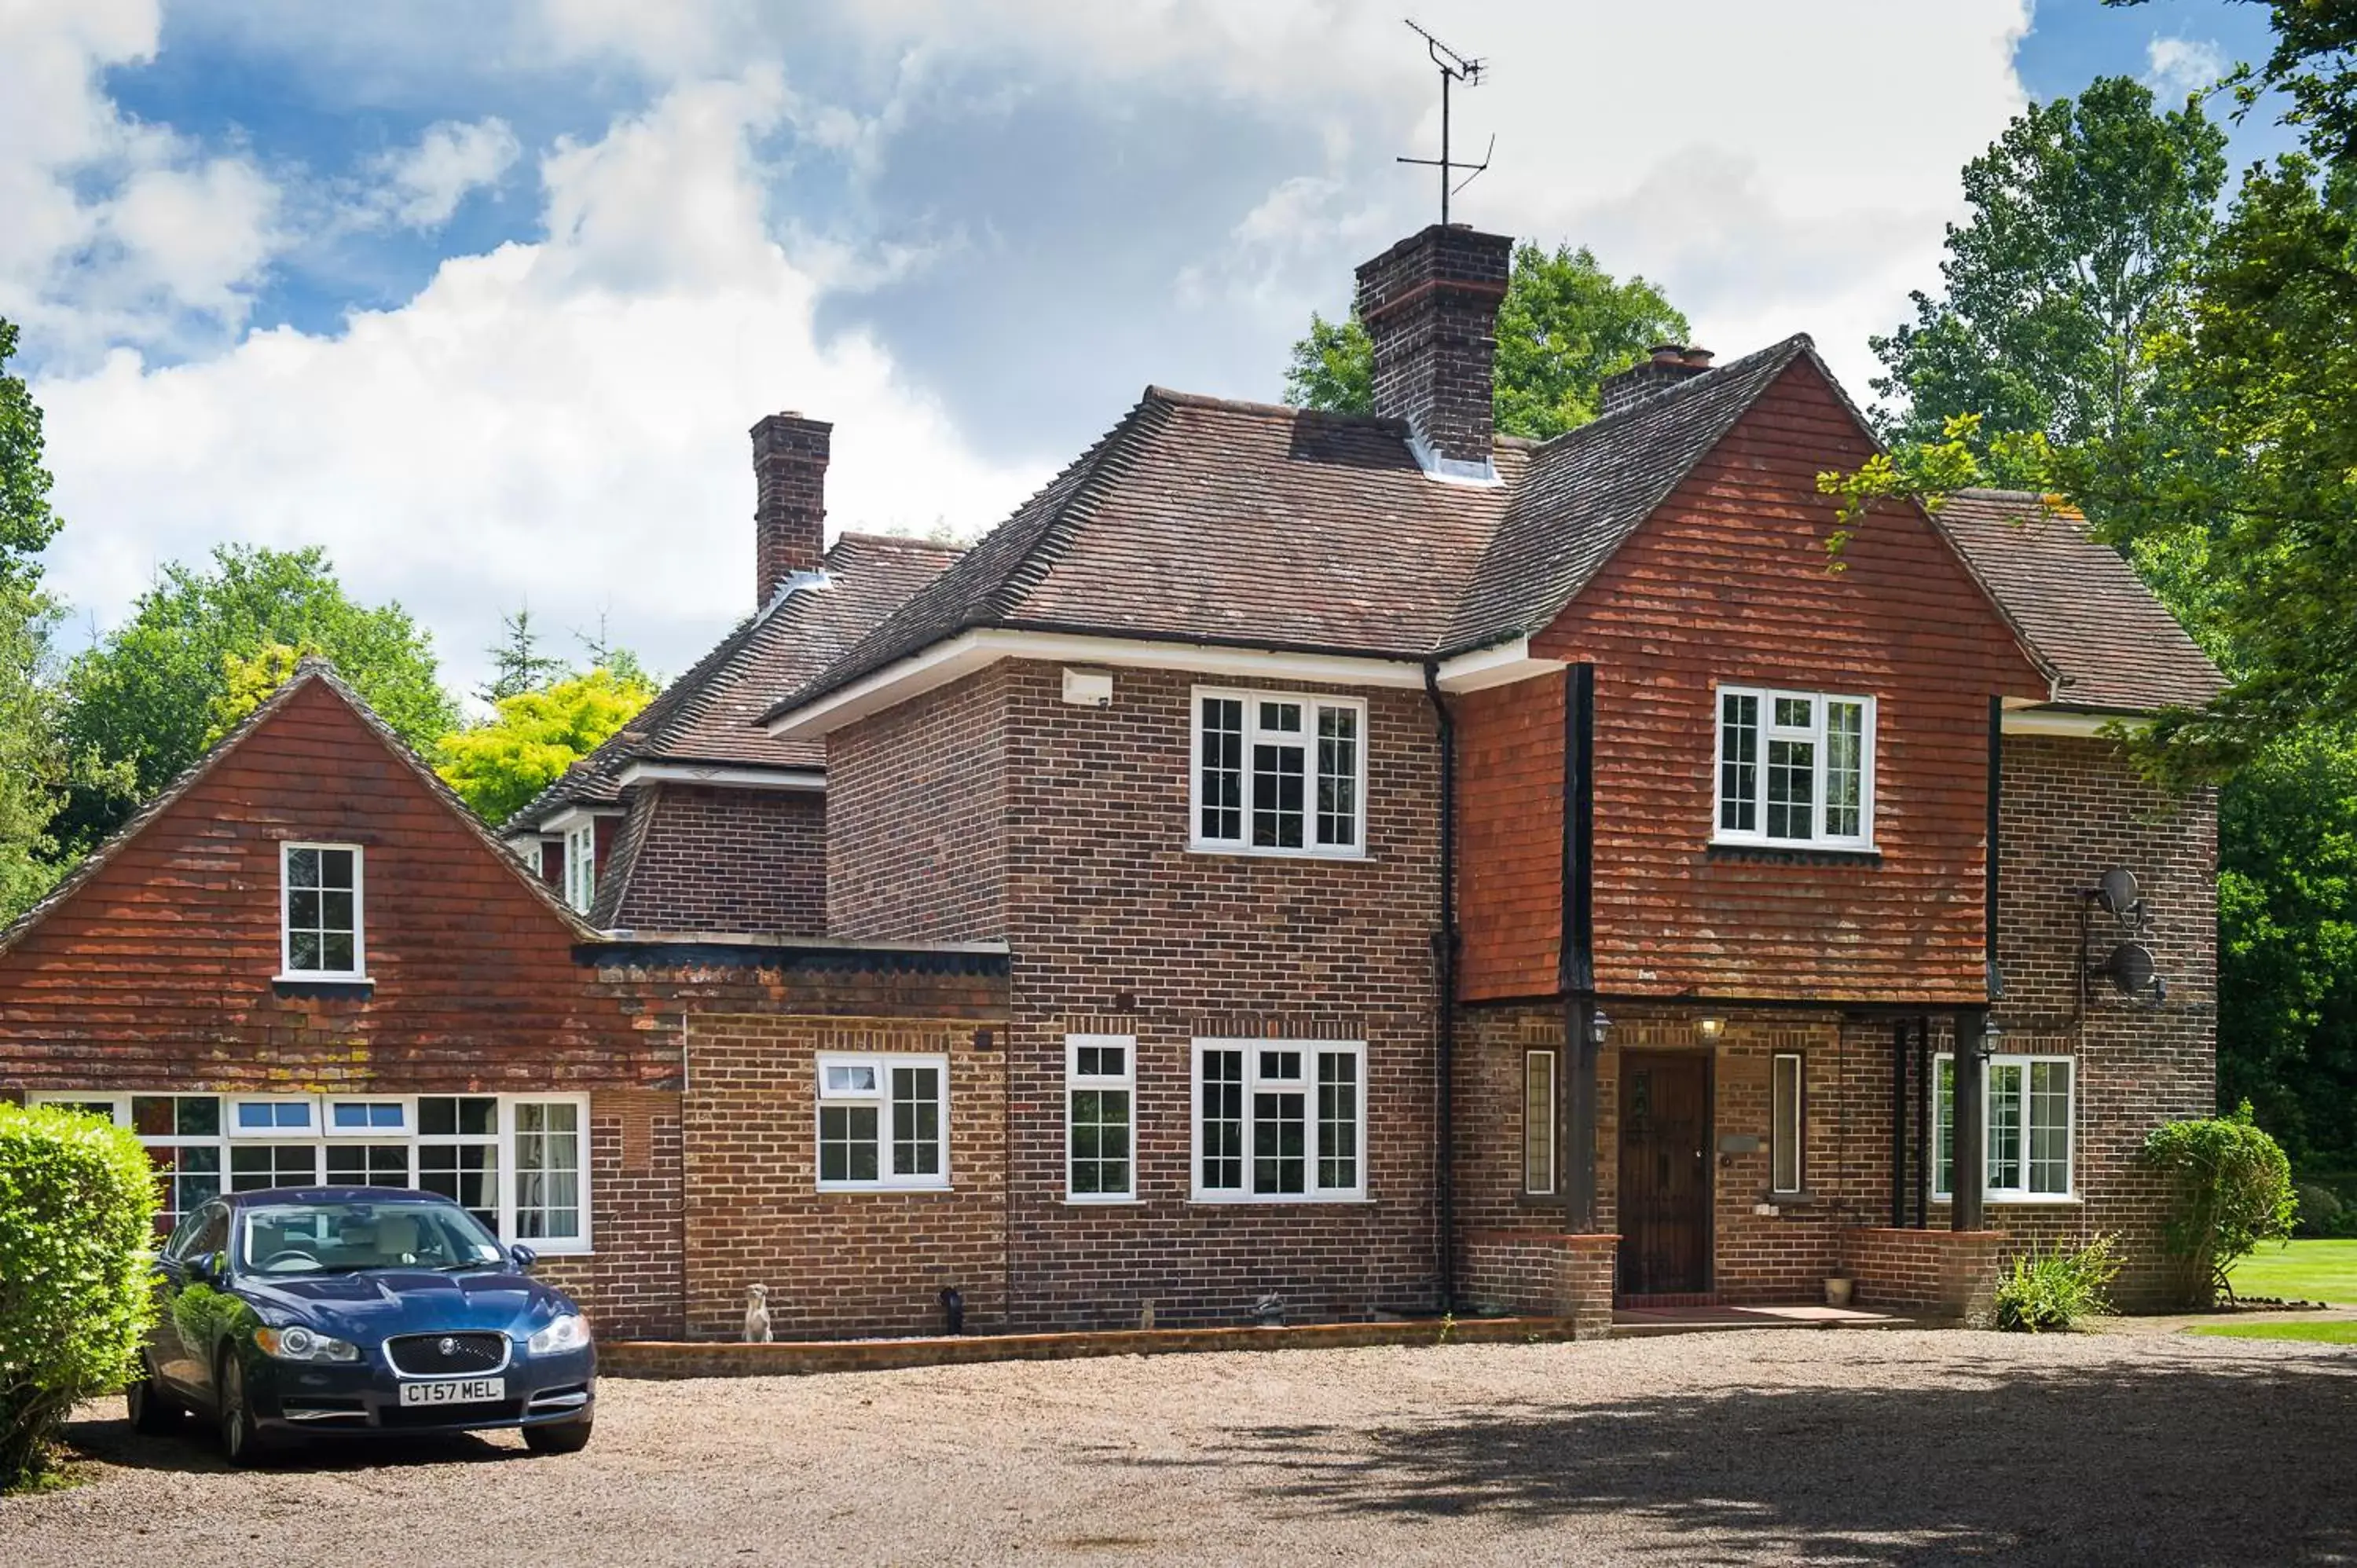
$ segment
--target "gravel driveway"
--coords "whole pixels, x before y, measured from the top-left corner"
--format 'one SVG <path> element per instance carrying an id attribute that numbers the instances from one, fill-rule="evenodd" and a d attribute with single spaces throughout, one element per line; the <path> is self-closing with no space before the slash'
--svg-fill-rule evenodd
<path id="1" fill-rule="evenodd" d="M 204 1441 L 135 1438 L 109 1405 L 69 1434 L 94 1460 L 84 1487 L 0 1502 L 0 1561 L 16 1564 L 330 1563 L 340 1564 L 1092 1562 L 1394 1563 L 1692 1562 L 2284 1563 L 2357 1560 L 2357 1354 L 2328 1348 L 2144 1335 L 2018 1337 L 1967 1333 L 1780 1331 L 1564 1345 L 1178 1356 L 750 1380 L 604 1384 L 597 1440 L 582 1456 L 534 1459 L 511 1436 L 348 1449 L 258 1474 L 228 1473 Z"/>

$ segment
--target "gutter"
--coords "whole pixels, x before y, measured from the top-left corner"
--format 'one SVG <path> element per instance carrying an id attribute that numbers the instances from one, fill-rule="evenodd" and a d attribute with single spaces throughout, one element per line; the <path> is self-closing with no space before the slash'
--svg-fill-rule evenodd
<path id="1" fill-rule="evenodd" d="M 1441 693 L 1438 661 L 1427 660 L 1424 665 L 1425 687 L 1437 721 L 1439 747 L 1439 926 L 1433 938 L 1437 990 L 1437 1220 L 1441 1305 L 1446 1311 L 1454 1311 L 1456 1251 L 1454 1171 L 1453 1057 L 1455 972 L 1458 939 L 1454 903 L 1455 768 L 1453 716 Z"/>

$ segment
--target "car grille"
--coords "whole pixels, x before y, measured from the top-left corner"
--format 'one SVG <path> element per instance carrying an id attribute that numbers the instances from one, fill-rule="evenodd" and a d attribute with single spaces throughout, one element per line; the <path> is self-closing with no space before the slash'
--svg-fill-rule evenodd
<path id="1" fill-rule="evenodd" d="M 497 1333 L 456 1333 L 405 1336 L 390 1338 L 385 1343 L 386 1355 L 396 1371 L 410 1376 L 459 1376 L 490 1372 L 500 1367 L 508 1358 L 507 1336 Z"/>

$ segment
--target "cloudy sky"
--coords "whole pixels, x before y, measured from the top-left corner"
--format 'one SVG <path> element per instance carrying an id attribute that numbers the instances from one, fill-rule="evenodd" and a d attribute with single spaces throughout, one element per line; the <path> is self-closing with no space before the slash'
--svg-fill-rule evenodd
<path id="1" fill-rule="evenodd" d="M 1345 307 L 1352 264 L 1436 216 L 1429 175 L 1392 162 L 1437 142 L 1436 80 L 1397 6 L 1347 0 L 422 0 L 363 8 L 285 0 L 0 0 L 0 316 L 20 323 L 67 529 L 50 551 L 49 582 L 77 610 L 71 647 L 118 619 L 159 565 L 227 541 L 325 545 L 358 597 L 401 600 L 432 630 L 454 686 L 476 682 L 500 613 L 524 603 L 552 630 L 598 626 L 676 671 L 751 605 L 749 424 L 781 407 L 835 420 L 831 524 L 979 532 L 1121 414 L 1147 382 L 1271 400 L 1308 313 Z M 2124 72 L 2179 93 L 2264 50 L 2264 6 L 2190 0 L 2110 10 L 2093 0 L 1417 0 L 1417 18 L 1492 70 L 1458 105 L 1459 148 L 1496 142 L 1495 166 L 1459 199 L 1455 216 L 1503 232 L 1591 245 L 1608 268 L 1659 281 L 1722 355 L 1807 329 L 1861 398 L 1873 365 L 1865 338 L 1902 318 L 1908 289 L 1934 285 L 1943 225 L 1959 214 L 1957 170 L 2026 102 Z M 2238 133 L 2239 158 L 2272 151 L 2279 132 Z"/>

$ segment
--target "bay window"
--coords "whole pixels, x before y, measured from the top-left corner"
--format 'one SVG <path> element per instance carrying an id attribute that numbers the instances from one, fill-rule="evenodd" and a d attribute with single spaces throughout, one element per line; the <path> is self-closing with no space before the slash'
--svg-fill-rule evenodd
<path id="1" fill-rule="evenodd" d="M 1721 843 L 1871 849 L 1876 703 L 1873 698 L 1729 686 L 1717 689 L 1714 842 Z"/>
<path id="2" fill-rule="evenodd" d="M 1984 1080 L 1985 1197 L 2000 1201 L 2060 1200 L 2073 1197 L 2075 1060 L 2068 1057 L 1999 1055 L 1988 1058 Z M 1953 1057 L 1943 1054 L 1935 1058 L 1933 1185 L 1937 1197 L 1952 1196 L 1954 1169 L 1954 1064 Z"/>
<path id="3" fill-rule="evenodd" d="M 1356 1199 L 1364 1197 L 1364 1047 L 1361 1043 L 1198 1039 L 1194 1044 L 1193 1197 L 1198 1201 L 1294 1201 Z"/>
<path id="4" fill-rule="evenodd" d="M 1193 695 L 1189 844 L 1197 850 L 1347 857 L 1363 855 L 1366 706 L 1355 699 L 1198 689 Z"/>

